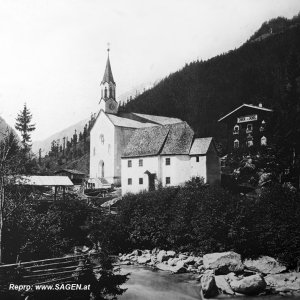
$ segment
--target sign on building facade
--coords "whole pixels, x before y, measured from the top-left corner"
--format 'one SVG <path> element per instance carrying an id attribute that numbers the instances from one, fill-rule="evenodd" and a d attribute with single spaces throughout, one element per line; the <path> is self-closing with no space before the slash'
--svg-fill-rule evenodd
<path id="1" fill-rule="evenodd" d="M 253 114 L 255 115 L 252 115 L 240 117 L 237 118 L 237 123 L 240 123 L 252 121 L 256 121 L 258 118 L 257 114 Z"/>

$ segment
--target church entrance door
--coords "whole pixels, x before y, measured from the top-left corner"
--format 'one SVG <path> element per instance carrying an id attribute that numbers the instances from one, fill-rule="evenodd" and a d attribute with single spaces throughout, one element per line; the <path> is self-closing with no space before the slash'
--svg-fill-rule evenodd
<path id="1" fill-rule="evenodd" d="M 155 190 L 155 174 L 150 174 L 148 175 L 149 181 L 149 191 L 151 191 Z"/>
<path id="2" fill-rule="evenodd" d="M 99 163 L 98 168 L 98 173 L 100 177 L 100 178 L 104 178 L 104 162 L 102 159 Z"/>

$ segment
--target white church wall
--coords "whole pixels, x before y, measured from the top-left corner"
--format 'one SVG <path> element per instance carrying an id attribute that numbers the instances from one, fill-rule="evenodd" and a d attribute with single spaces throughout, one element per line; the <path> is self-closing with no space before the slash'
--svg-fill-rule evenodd
<path id="1" fill-rule="evenodd" d="M 113 183 L 114 175 L 114 157 L 115 147 L 114 143 L 115 131 L 114 126 L 108 118 L 103 111 L 101 111 L 91 131 L 90 136 L 91 145 L 90 146 L 90 178 L 99 178 L 103 176 L 111 183 Z M 102 166 L 104 163 L 104 171 L 102 171 Z"/>
<path id="2" fill-rule="evenodd" d="M 159 166 L 159 157 L 155 156 L 156 157 L 151 157 L 129 158 L 121 158 L 121 166 L 122 174 L 121 179 L 122 191 L 122 195 L 129 193 L 137 193 L 143 191 L 149 191 L 149 176 L 145 172 L 147 171 L 153 174 L 158 174 Z M 128 167 L 128 161 L 131 161 L 131 167 Z M 139 160 L 142 160 L 142 166 L 139 165 Z M 142 183 L 138 181 L 141 177 Z M 131 182 L 128 181 L 131 179 Z"/>
<path id="3" fill-rule="evenodd" d="M 190 179 L 190 157 L 187 155 L 173 155 L 171 156 L 162 156 L 161 161 L 161 176 L 160 180 L 161 180 L 163 186 L 171 186 L 183 184 L 186 181 Z M 167 159 L 170 159 L 170 163 L 168 166 Z M 168 177 L 170 181 L 170 183 L 169 184 L 167 180 Z"/>
<path id="4" fill-rule="evenodd" d="M 131 137 L 135 130 L 134 128 L 116 127 L 115 128 L 115 142 L 114 140 L 115 148 L 114 158 L 115 164 L 114 169 L 115 175 L 115 185 L 119 186 L 120 184 L 121 186 L 121 156 L 123 151 L 126 147 Z"/>
<path id="5" fill-rule="evenodd" d="M 204 155 L 198 156 L 192 156 L 190 161 L 191 165 L 191 177 L 202 177 L 204 178 L 204 182 L 207 182 L 207 175 L 206 160 L 206 156 Z"/>

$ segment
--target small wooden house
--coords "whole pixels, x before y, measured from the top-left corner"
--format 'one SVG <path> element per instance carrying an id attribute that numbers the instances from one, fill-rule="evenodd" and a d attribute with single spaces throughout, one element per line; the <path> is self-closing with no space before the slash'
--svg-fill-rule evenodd
<path id="1" fill-rule="evenodd" d="M 77 170 L 71 169 L 63 169 L 55 172 L 56 175 L 61 176 L 67 176 L 72 181 L 74 185 L 83 185 L 85 178 L 86 174 L 82 172 Z"/>

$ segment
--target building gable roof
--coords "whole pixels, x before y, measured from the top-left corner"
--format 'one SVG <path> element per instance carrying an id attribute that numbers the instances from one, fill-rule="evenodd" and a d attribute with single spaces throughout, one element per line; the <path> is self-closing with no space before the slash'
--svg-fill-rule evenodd
<path id="1" fill-rule="evenodd" d="M 161 126 L 154 126 L 149 128 L 137 129 L 130 139 L 128 144 L 123 153 L 122 157 L 133 157 L 161 155 L 176 155 L 189 154 L 190 149 L 194 133 L 193 131 L 186 122 L 183 122 L 174 124 Z"/>
<path id="2" fill-rule="evenodd" d="M 111 121 L 112 124 L 119 127 L 136 128 L 136 129 L 141 128 L 149 127 L 157 125 L 175 124 L 176 123 L 182 122 L 182 120 L 174 118 L 164 117 L 160 116 L 148 115 L 133 113 L 124 113 L 112 114 L 106 113 L 102 110 L 100 110 L 92 127 L 93 128 L 99 117 L 101 113 L 105 114 L 107 118 Z"/>
<path id="3" fill-rule="evenodd" d="M 127 157 L 148 156 L 157 155 L 161 149 L 167 136 L 169 130 L 167 127 L 157 126 L 152 126 L 154 127 L 140 129 L 136 130 L 130 139 L 128 144 L 123 153 L 123 157 Z"/>
<path id="4" fill-rule="evenodd" d="M 171 124 L 173 125 L 167 125 L 168 129 L 169 127 L 169 132 L 164 146 L 161 152 L 162 155 L 168 155 L 173 154 L 171 155 L 180 154 L 186 154 L 188 155 L 190 150 L 194 134 L 194 133 L 190 126 L 185 122 L 180 122 L 182 123 Z"/>
<path id="5" fill-rule="evenodd" d="M 219 119 L 218 122 L 220 122 L 224 120 L 228 117 L 235 113 L 237 111 L 245 107 L 246 107 L 259 110 L 268 112 L 272 112 L 274 110 L 266 108 L 265 107 L 257 106 L 250 104 L 242 104 L 242 105 L 232 111 Z"/>
<path id="6" fill-rule="evenodd" d="M 166 117 L 162 116 L 151 115 L 136 113 L 131 113 L 134 115 L 151 122 L 161 125 L 166 125 L 178 123 L 182 122 L 182 120 L 177 118 Z"/>
<path id="7" fill-rule="evenodd" d="M 208 137 L 204 138 L 196 138 L 194 141 L 190 150 L 190 155 L 203 155 L 207 154 L 208 151 L 210 146 L 213 141 L 213 138 L 211 137 Z"/>
<path id="8" fill-rule="evenodd" d="M 112 114 L 110 114 L 106 113 L 106 114 L 111 122 L 116 126 L 120 127 L 137 128 L 142 128 L 154 126 L 156 125 L 152 123 L 144 123 L 134 120 L 127 118 L 122 117 Z"/>

